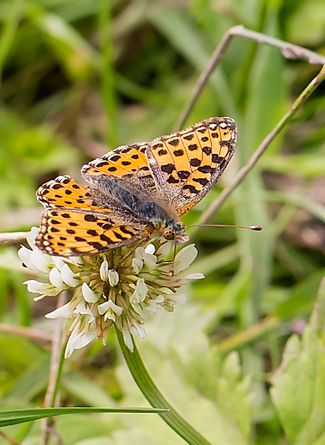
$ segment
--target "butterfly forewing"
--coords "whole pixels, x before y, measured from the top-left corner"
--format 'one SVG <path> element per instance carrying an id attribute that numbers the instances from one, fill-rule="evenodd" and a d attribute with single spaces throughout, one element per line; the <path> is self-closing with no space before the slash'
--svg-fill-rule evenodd
<path id="1" fill-rule="evenodd" d="M 202 157 L 200 165 L 194 168 L 186 182 L 183 186 L 178 198 L 177 212 L 180 216 L 185 213 L 198 203 L 204 197 L 217 181 L 229 163 L 235 151 L 237 143 L 237 128 L 235 122 L 229 118 L 211 118 L 206 126 L 206 132 L 203 132 L 204 125 L 196 130 L 199 134 L 206 135 L 201 137 Z"/>
<path id="2" fill-rule="evenodd" d="M 150 145 L 148 156 L 150 165 L 160 186 L 165 188 L 166 192 L 170 197 L 170 201 L 174 203 L 178 214 L 182 215 L 200 201 L 215 183 L 229 162 L 234 152 L 237 141 L 237 131 L 235 123 L 231 118 L 210 118 L 185 130 L 153 141 Z"/>
<path id="3" fill-rule="evenodd" d="M 131 180 L 132 177 L 134 181 L 139 182 L 141 187 L 145 183 L 150 186 L 154 187 L 154 183 L 147 161 L 145 153 L 147 144 L 145 143 L 141 144 L 126 145 L 119 147 L 113 151 L 108 153 L 102 157 L 98 158 L 83 166 L 81 171 L 84 177 L 88 180 L 89 177 L 95 177 L 101 175 L 108 175 L 122 181 L 126 179 Z"/>

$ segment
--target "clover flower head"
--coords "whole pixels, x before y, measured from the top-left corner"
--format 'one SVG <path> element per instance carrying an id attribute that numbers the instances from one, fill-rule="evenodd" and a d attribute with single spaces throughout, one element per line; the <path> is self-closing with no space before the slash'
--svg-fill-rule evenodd
<path id="1" fill-rule="evenodd" d="M 65 353 L 67 358 L 76 350 L 84 347 L 99 337 L 104 341 L 110 327 L 113 323 L 122 332 L 125 344 L 132 352 L 133 348 L 132 335 L 145 338 L 144 324 L 147 318 L 161 308 L 170 312 L 174 310 L 176 304 L 184 301 L 176 291 L 191 280 L 203 278 L 202 273 L 186 274 L 186 270 L 198 255 L 194 244 L 184 247 L 173 257 L 174 244 L 159 237 L 150 243 L 145 242 L 118 248 L 96 255 L 66 258 L 47 255 L 39 250 L 34 243 L 39 229 L 33 227 L 27 239 L 30 248 L 22 247 L 18 253 L 23 265 L 42 276 L 40 280 L 29 280 L 25 282 L 29 291 L 38 295 L 33 299 L 38 300 L 47 296 L 55 296 L 64 290 L 69 290 L 72 296 L 68 303 L 47 314 L 47 318 L 65 318 L 69 323 L 69 336 Z"/>

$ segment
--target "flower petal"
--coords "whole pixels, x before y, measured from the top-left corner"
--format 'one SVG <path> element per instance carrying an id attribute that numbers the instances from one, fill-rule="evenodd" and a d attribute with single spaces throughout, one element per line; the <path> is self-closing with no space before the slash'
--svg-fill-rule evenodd
<path id="1" fill-rule="evenodd" d="M 139 258 L 133 258 L 132 261 L 132 267 L 135 274 L 139 274 L 143 267 L 143 261 Z"/>
<path id="2" fill-rule="evenodd" d="M 33 250 L 36 247 L 35 242 L 37 236 L 39 232 L 39 228 L 37 227 L 32 227 L 26 238 L 28 243 Z"/>
<path id="3" fill-rule="evenodd" d="M 95 318 L 89 306 L 84 303 L 86 302 L 82 301 L 80 303 L 79 302 L 73 312 L 76 314 L 84 315 L 88 316 L 88 323 L 89 323 L 96 319 Z"/>
<path id="4" fill-rule="evenodd" d="M 97 294 L 90 288 L 88 284 L 84 282 L 82 285 L 81 290 L 82 288 L 82 294 L 86 302 L 91 303 L 96 303 L 99 299 L 102 296 L 99 294 Z"/>
<path id="5" fill-rule="evenodd" d="M 33 251 L 29 249 L 28 249 L 24 246 L 22 246 L 18 251 L 18 255 L 22 263 L 29 269 L 36 272 L 39 272 L 38 268 L 34 265 L 32 258 L 32 255 Z"/>
<path id="6" fill-rule="evenodd" d="M 185 304 L 187 300 L 187 298 L 185 294 L 174 294 L 167 299 L 170 301 L 172 301 L 181 304 Z"/>
<path id="7" fill-rule="evenodd" d="M 109 284 L 113 287 L 114 287 L 118 284 L 119 280 L 119 275 L 117 271 L 113 269 L 110 269 L 108 272 L 108 278 Z"/>
<path id="8" fill-rule="evenodd" d="M 40 251 L 39 249 L 35 248 L 32 253 L 31 256 L 32 261 L 34 265 L 38 268 L 38 270 L 42 272 L 47 273 L 49 272 L 52 261 L 50 256 Z"/>
<path id="9" fill-rule="evenodd" d="M 62 279 L 67 285 L 71 287 L 75 287 L 80 284 L 79 278 L 78 280 L 75 275 L 72 271 L 68 265 L 69 264 L 64 264 L 64 265 L 61 270 L 61 275 Z"/>
<path id="10" fill-rule="evenodd" d="M 156 252 L 156 255 L 163 257 L 166 257 L 171 251 L 174 246 L 174 244 L 170 241 L 163 241 L 158 248 Z"/>
<path id="11" fill-rule="evenodd" d="M 133 324 L 135 325 L 131 326 L 130 331 L 132 335 L 137 335 L 142 339 L 146 337 L 146 333 L 144 329 L 145 328 L 143 328 L 137 324 Z"/>
<path id="12" fill-rule="evenodd" d="M 145 249 L 145 253 L 150 254 L 154 254 L 155 252 L 155 248 L 154 244 L 151 243 L 147 245 Z"/>
<path id="13" fill-rule="evenodd" d="M 115 314 L 119 316 L 122 314 L 123 310 L 123 308 L 115 304 L 112 300 L 108 300 L 108 301 L 98 305 L 98 311 L 100 315 L 102 315 L 108 311 L 114 312 Z"/>
<path id="14" fill-rule="evenodd" d="M 100 267 L 100 277 L 102 281 L 108 281 L 108 275 L 109 265 L 107 260 L 105 259 L 102 263 Z"/>
<path id="15" fill-rule="evenodd" d="M 127 327 L 122 330 L 123 339 L 125 344 L 132 353 L 134 351 L 134 347 L 132 337 Z"/>
<path id="16" fill-rule="evenodd" d="M 65 264 L 65 260 L 61 257 L 57 256 L 53 256 L 52 259 L 53 262 L 57 269 L 60 271 L 66 263 Z"/>
<path id="17" fill-rule="evenodd" d="M 183 277 L 183 278 L 187 279 L 192 280 L 202 279 L 205 278 L 204 274 L 200 273 L 191 273 L 193 274 L 189 274 Z"/>
<path id="18" fill-rule="evenodd" d="M 75 265 L 80 266 L 83 264 L 83 259 L 80 257 L 72 256 L 65 260 L 71 263 Z"/>
<path id="19" fill-rule="evenodd" d="M 49 280 L 51 284 L 61 290 L 63 290 L 67 288 L 67 286 L 63 281 L 61 275 L 61 274 L 57 268 L 55 267 L 53 268 L 52 268 L 49 274 Z"/>
<path id="20" fill-rule="evenodd" d="M 45 315 L 46 318 L 52 319 L 63 318 L 63 319 L 72 317 L 73 313 L 72 309 L 71 308 L 70 302 L 56 309 Z"/>
<path id="21" fill-rule="evenodd" d="M 36 280 L 28 280 L 23 283 L 27 285 L 27 287 L 28 291 L 32 293 L 36 293 L 49 296 L 56 296 L 61 290 L 54 287 L 51 284 L 47 283 L 43 283 Z"/>
<path id="22" fill-rule="evenodd" d="M 154 269 L 156 266 L 157 262 L 157 258 L 156 256 L 152 254 L 144 253 L 143 258 L 144 265 L 150 270 Z"/>
<path id="23" fill-rule="evenodd" d="M 143 256 L 145 252 L 145 249 L 141 246 L 140 246 L 136 248 L 134 253 L 134 257 L 136 258 L 143 259 Z"/>
<path id="24" fill-rule="evenodd" d="M 137 280 L 137 281 L 135 290 L 130 298 L 130 301 L 133 303 L 139 303 L 145 300 L 146 297 L 148 292 L 148 288 L 143 278 L 141 278 Z"/>
<path id="25" fill-rule="evenodd" d="M 174 262 L 174 274 L 176 275 L 186 269 L 195 259 L 198 253 L 197 249 L 195 248 L 194 243 L 183 248 L 176 256 Z"/>
<path id="26" fill-rule="evenodd" d="M 156 312 L 158 308 L 159 305 L 165 301 L 165 297 L 162 295 L 160 295 L 155 298 L 156 299 L 148 300 L 148 304 L 145 308 L 145 311 L 152 313 Z"/>
<path id="27" fill-rule="evenodd" d="M 77 325 L 71 333 L 68 340 L 65 353 L 66 358 L 70 357 L 74 350 L 80 349 L 84 347 L 97 338 L 97 333 L 95 323 L 92 323 L 87 331 L 78 332 L 79 327 Z"/>

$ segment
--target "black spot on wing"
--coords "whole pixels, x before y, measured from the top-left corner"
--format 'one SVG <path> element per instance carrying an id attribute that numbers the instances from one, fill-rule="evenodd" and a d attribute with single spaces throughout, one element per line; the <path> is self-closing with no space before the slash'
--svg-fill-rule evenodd
<path id="1" fill-rule="evenodd" d="M 90 214 L 86 214 L 85 216 L 84 214 L 84 220 L 87 221 L 91 222 L 95 222 L 97 219 L 94 215 Z"/>
<path id="2" fill-rule="evenodd" d="M 91 235 L 92 236 L 97 236 L 98 234 L 98 232 L 97 231 L 93 229 L 89 229 L 88 231 L 87 229 L 87 234 Z"/>
<path id="3" fill-rule="evenodd" d="M 192 167 L 196 167 L 200 166 L 201 162 L 198 158 L 194 158 L 190 160 L 190 164 Z"/>
<path id="4" fill-rule="evenodd" d="M 202 173 L 212 173 L 214 172 L 214 168 L 209 165 L 206 165 L 198 167 L 198 171 Z"/>
<path id="5" fill-rule="evenodd" d="M 161 167 L 161 170 L 166 173 L 169 174 L 170 174 L 175 170 L 175 166 L 174 165 L 170 163 L 171 164 L 166 164 Z"/>
<path id="6" fill-rule="evenodd" d="M 180 170 L 179 172 L 178 170 L 178 175 L 180 179 L 185 180 L 190 176 L 190 172 L 186 170 Z"/>

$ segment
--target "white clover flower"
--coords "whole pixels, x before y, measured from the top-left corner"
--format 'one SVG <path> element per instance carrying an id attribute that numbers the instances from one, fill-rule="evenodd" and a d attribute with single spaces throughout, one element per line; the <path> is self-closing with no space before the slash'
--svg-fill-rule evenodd
<path id="1" fill-rule="evenodd" d="M 47 319 L 63 318 L 69 322 L 68 340 L 65 354 L 68 358 L 74 351 L 83 347 L 100 337 L 104 343 L 109 328 L 114 323 L 122 333 L 125 344 L 132 352 L 133 348 L 132 334 L 144 339 L 145 335 L 144 325 L 147 318 L 161 308 L 171 313 L 177 304 L 184 303 L 184 296 L 178 294 L 177 290 L 191 280 L 203 278 L 203 275 L 198 273 L 186 274 L 186 270 L 198 255 L 194 245 L 185 246 L 173 259 L 174 244 L 159 237 L 151 243 L 143 242 L 115 249 L 102 254 L 87 256 L 65 258 L 50 256 L 41 252 L 35 245 L 35 238 L 39 229 L 33 228 L 28 238 L 30 249 L 23 247 L 19 250 L 19 257 L 25 266 L 40 275 L 40 281 L 30 280 L 25 282 L 29 291 L 38 295 L 35 300 L 48 296 L 56 296 L 63 290 L 70 290 L 71 298 L 69 302 L 46 315 Z"/>

